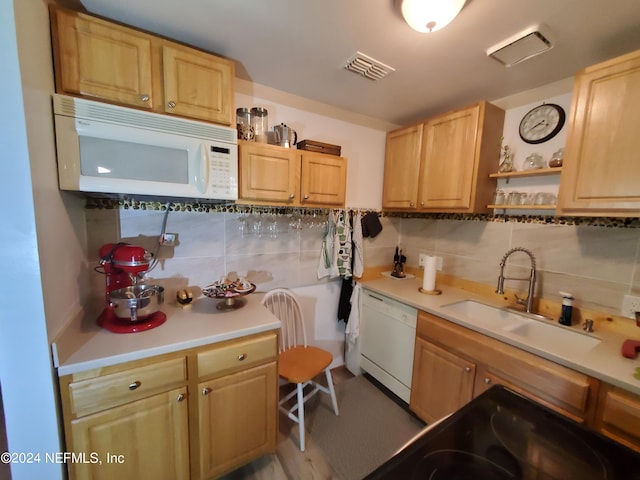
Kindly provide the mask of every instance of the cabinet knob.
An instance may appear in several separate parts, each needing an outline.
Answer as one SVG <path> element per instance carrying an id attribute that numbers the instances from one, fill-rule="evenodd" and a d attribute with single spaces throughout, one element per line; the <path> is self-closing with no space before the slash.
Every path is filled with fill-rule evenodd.
<path id="1" fill-rule="evenodd" d="M 183 393 L 180 393 L 177 397 L 177 401 L 180 402 L 182 402 L 184 400 L 185 396 Z"/>
<path id="2" fill-rule="evenodd" d="M 414 202 L 410 202 L 409 206 L 413 208 L 415 206 Z"/>
<path id="3" fill-rule="evenodd" d="M 140 97 L 141 101 L 145 102 L 149 101 L 149 95 L 145 94 L 144 94 L 140 95 Z"/>
<path id="4" fill-rule="evenodd" d="M 422 202 L 420 203 L 421 207 L 424 207 L 426 205 L 424 204 L 426 203 Z"/>
<path id="5" fill-rule="evenodd" d="M 140 381 L 136 381 L 129 384 L 128 389 L 132 391 L 135 390 L 141 386 L 141 382 Z"/>
<path id="6" fill-rule="evenodd" d="M 491 384 L 491 379 L 489 377 L 485 377 L 484 382 L 486 384 Z"/>
<path id="7" fill-rule="evenodd" d="M 174 101 L 169 101 L 168 104 L 169 108 L 175 108 L 176 104 Z"/>
<path id="8" fill-rule="evenodd" d="M 304 200 L 308 200 L 309 199 L 309 195 L 304 195 L 303 198 Z"/>
<path id="9" fill-rule="evenodd" d="M 237 359 L 238 361 L 242 361 L 246 359 L 247 358 L 247 354 L 245 353 L 243 353 L 239 355 L 238 354 Z"/>
<path id="10" fill-rule="evenodd" d="M 467 373 L 471 372 L 471 367 L 468 367 L 468 366 L 464 368 L 464 371 Z"/>
<path id="11" fill-rule="evenodd" d="M 292 200 L 295 198 L 295 193 L 294 195 L 293 193 L 289 195 L 289 199 Z"/>
<path id="12" fill-rule="evenodd" d="M 211 393 L 212 389 L 208 387 L 204 387 L 202 391 L 202 395 L 205 396 Z"/>

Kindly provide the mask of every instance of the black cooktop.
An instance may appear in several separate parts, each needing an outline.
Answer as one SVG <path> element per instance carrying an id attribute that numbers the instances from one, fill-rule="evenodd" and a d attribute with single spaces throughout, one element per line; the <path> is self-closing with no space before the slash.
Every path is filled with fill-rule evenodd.
<path id="1" fill-rule="evenodd" d="M 564 417 L 557 413 L 502 386 L 494 386 L 442 422 L 421 434 L 401 451 L 369 475 L 365 479 L 430 479 L 434 480 L 499 479 L 553 479 L 572 480 L 611 479 L 640 480 L 640 454 L 629 449 Z"/>

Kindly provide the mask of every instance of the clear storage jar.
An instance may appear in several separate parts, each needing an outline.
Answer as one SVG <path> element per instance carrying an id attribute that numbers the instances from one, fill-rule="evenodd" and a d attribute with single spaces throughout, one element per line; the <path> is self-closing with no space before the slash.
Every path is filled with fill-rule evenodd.
<path id="1" fill-rule="evenodd" d="M 238 135 L 238 139 L 243 140 L 250 141 L 254 140 L 255 133 L 250 120 L 251 116 L 248 108 L 236 108 L 236 124 Z"/>
<path id="2" fill-rule="evenodd" d="M 250 112 L 251 122 L 254 132 L 256 142 L 268 143 L 267 135 L 268 129 L 268 113 L 267 109 L 260 107 L 253 107 Z"/>

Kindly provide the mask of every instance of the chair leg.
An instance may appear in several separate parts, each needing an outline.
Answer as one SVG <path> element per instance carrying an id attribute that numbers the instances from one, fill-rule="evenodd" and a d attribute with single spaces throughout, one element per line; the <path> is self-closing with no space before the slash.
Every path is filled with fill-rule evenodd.
<path id="1" fill-rule="evenodd" d="M 339 411 L 335 392 L 334 385 L 332 380 L 332 376 L 329 368 L 328 367 L 325 371 L 327 383 L 329 390 L 332 402 L 335 415 L 337 416 L 339 415 Z"/>
<path id="2" fill-rule="evenodd" d="M 298 416 L 299 432 L 300 449 L 303 453 L 305 450 L 305 428 L 304 407 L 304 403 L 303 384 L 298 382 L 297 387 Z"/>

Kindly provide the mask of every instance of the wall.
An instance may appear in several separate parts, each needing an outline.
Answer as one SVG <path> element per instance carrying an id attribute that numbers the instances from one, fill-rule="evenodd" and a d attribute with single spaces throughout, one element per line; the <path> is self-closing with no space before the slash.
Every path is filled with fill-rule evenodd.
<path id="1" fill-rule="evenodd" d="M 44 461 L 44 453 L 61 451 L 57 417 L 56 396 L 45 318 L 44 289 L 36 231 L 36 202 L 33 191 L 31 158 L 34 154 L 30 137 L 36 133 L 30 129 L 28 106 L 37 94 L 30 89 L 27 75 L 31 60 L 39 57 L 40 51 L 30 52 L 32 56 L 24 57 L 18 47 L 31 40 L 29 29 L 22 26 L 32 21 L 41 26 L 40 20 L 47 17 L 46 5 L 40 2 L 0 1 L 0 63 L 3 69 L 0 78 L 0 87 L 6 97 L 3 103 L 3 114 L 0 118 L 0 143 L 5 164 L 12 166 L 5 171 L 0 196 L 3 206 L 3 233 L 0 243 L 0 258 L 3 268 L 0 292 L 0 381 L 2 385 L 2 402 L 6 423 L 8 450 L 12 452 L 41 454 L 41 463 L 13 463 L 10 467 L 12 480 L 30 480 L 35 478 L 62 479 L 62 465 Z M 53 160 L 48 156 L 42 161 Z"/>

